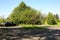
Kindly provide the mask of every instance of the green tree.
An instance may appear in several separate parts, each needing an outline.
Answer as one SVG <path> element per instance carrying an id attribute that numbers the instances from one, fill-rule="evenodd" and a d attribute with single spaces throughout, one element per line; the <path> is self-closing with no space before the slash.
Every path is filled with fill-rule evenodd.
<path id="1" fill-rule="evenodd" d="M 57 22 L 58 20 L 59 22 L 59 16 L 60 15 L 56 14 L 54 16 Z"/>
<path id="2" fill-rule="evenodd" d="M 7 19 L 8 21 L 13 22 L 17 24 L 35 24 L 37 22 L 35 21 L 40 21 L 40 12 L 37 11 L 37 10 L 30 8 L 32 7 L 26 6 L 27 5 L 23 2 L 21 2 L 13 11 L 9 17 Z"/>
<path id="3" fill-rule="evenodd" d="M 26 8 L 26 4 L 23 2 L 22 1 L 19 5 L 20 8 Z"/>
<path id="4" fill-rule="evenodd" d="M 49 11 L 47 18 L 47 23 L 51 25 L 55 25 L 56 23 L 56 21 L 54 15 L 50 12 Z"/>
<path id="5" fill-rule="evenodd" d="M 4 23 L 5 21 L 5 19 L 1 17 L 0 18 L 0 23 Z"/>

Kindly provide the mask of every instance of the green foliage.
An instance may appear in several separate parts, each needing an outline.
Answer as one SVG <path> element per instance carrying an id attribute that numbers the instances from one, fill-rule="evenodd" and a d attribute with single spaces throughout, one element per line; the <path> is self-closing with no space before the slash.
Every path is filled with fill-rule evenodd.
<path id="1" fill-rule="evenodd" d="M 45 28 L 50 26 L 44 26 L 32 25 L 22 25 L 21 29 L 22 28 L 27 29 L 40 29 L 44 30 L 48 28 Z"/>
<path id="2" fill-rule="evenodd" d="M 21 8 L 26 8 L 26 4 L 24 2 L 20 2 L 22 3 L 18 6 Z"/>
<path id="3" fill-rule="evenodd" d="M 48 16 L 47 17 L 47 23 L 51 25 L 53 25 L 57 24 L 55 18 L 53 14 L 49 12 Z"/>
<path id="4" fill-rule="evenodd" d="M 12 22 L 18 25 L 19 24 L 35 24 L 39 25 L 47 23 L 48 24 L 53 25 L 57 24 L 56 21 L 60 19 L 59 18 L 58 14 L 54 15 L 53 14 L 49 12 L 49 14 L 47 16 L 43 15 L 42 14 L 42 13 L 34 9 L 33 9 L 25 4 L 24 2 L 21 2 L 12 12 L 8 18 L 7 17 L 7 21 Z"/>
<path id="5" fill-rule="evenodd" d="M 36 21 L 35 24 L 40 25 L 43 23 L 39 20 L 40 21 Z"/>
<path id="6" fill-rule="evenodd" d="M 30 8 L 32 7 L 26 6 L 27 5 L 23 2 L 22 1 L 19 5 L 19 6 L 16 7 L 11 14 L 7 19 L 8 21 L 13 22 L 17 24 L 35 24 L 39 19 L 40 21 L 40 12 L 37 11 L 37 10 Z"/>
<path id="7" fill-rule="evenodd" d="M 6 22 L 5 21 L 5 19 L 0 17 L 0 23 Z"/>
<path id="8" fill-rule="evenodd" d="M 54 16 L 57 22 L 59 21 L 59 16 L 60 15 L 56 14 Z"/>

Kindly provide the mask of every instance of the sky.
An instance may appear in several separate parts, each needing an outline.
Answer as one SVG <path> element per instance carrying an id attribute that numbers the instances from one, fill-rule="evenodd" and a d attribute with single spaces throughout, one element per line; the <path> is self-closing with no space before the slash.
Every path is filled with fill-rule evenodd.
<path id="1" fill-rule="evenodd" d="M 48 14 L 48 12 L 52 12 L 53 14 L 57 14 L 55 13 L 59 14 L 60 17 L 60 0 L 0 0 L 0 16 L 6 18 L 7 17 L 11 14 L 15 7 L 16 7 L 23 1 L 27 4 L 25 5 L 32 7 L 32 8 L 42 12 L 44 14 Z"/>

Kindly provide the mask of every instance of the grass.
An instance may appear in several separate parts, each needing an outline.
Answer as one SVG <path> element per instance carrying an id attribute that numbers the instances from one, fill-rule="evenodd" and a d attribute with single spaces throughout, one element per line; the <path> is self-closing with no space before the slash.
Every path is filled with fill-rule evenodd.
<path id="1" fill-rule="evenodd" d="M 46 26 L 38 25 L 21 25 L 19 26 L 23 26 L 19 28 L 30 29 L 40 29 L 44 30 L 48 28 L 45 28 L 50 26 Z"/>
<path id="2" fill-rule="evenodd" d="M 58 23 L 56 24 L 60 26 L 60 22 L 56 22 Z"/>
<path id="3" fill-rule="evenodd" d="M 43 26 L 37 27 L 39 26 L 30 25 L 26 26 L 26 25 L 20 28 L 29 29 L 46 29 L 46 27 L 41 27 Z"/>
<path id="4" fill-rule="evenodd" d="M 45 21 L 45 25 L 50 26 L 60 26 L 60 21 L 55 23 L 58 23 L 54 25 L 50 25 L 46 22 Z"/>
<path id="5" fill-rule="evenodd" d="M 43 25 L 33 25 L 29 24 L 25 25 L 25 24 L 22 25 L 22 24 L 18 26 L 22 26 L 21 28 L 32 29 L 46 29 L 48 27 L 54 27 L 52 26 L 60 27 L 60 22 L 56 22 L 58 23 L 55 25 L 50 25 L 45 22 L 45 24 Z"/>

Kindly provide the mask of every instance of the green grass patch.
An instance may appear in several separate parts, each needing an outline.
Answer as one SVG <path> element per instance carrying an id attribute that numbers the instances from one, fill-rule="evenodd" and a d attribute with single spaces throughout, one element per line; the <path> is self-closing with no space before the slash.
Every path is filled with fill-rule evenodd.
<path id="1" fill-rule="evenodd" d="M 43 29 L 41 30 L 45 29 L 44 30 L 48 28 L 45 28 L 49 26 L 42 26 L 30 25 L 26 25 L 20 28 L 29 29 Z"/>

